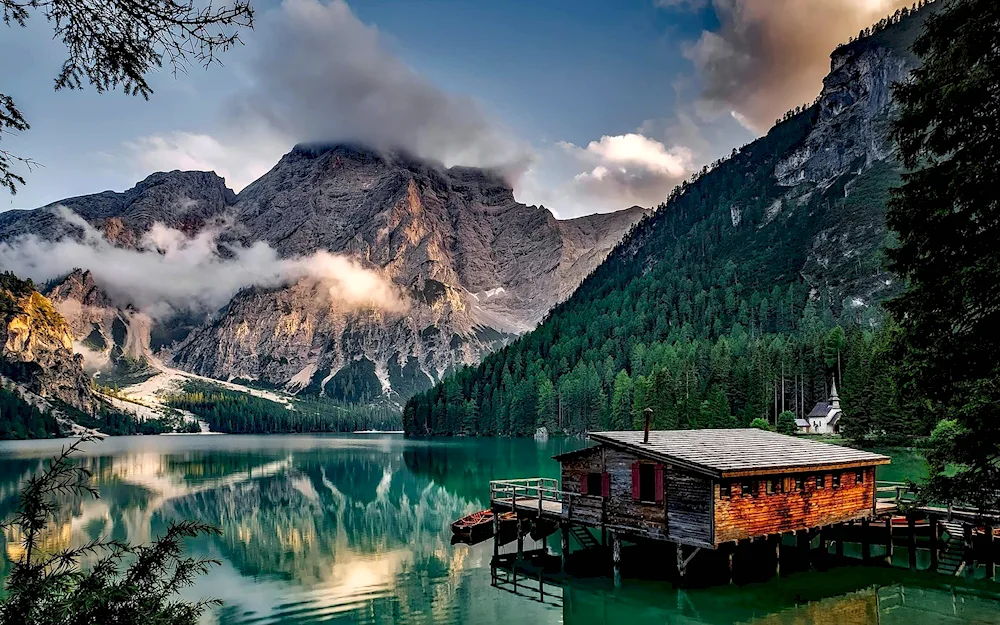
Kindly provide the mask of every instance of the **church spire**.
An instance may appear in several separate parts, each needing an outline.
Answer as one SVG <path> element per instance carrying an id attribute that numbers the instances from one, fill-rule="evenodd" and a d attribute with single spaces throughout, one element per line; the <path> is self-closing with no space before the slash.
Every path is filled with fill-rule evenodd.
<path id="1" fill-rule="evenodd" d="M 831 407 L 835 409 L 840 409 L 840 402 L 836 386 L 836 379 L 834 378 L 831 382 L 830 403 Z"/>

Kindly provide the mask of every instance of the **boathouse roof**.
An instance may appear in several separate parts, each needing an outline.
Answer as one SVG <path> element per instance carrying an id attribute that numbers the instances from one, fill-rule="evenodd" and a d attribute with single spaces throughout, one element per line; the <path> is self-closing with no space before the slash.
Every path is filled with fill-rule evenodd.
<path id="1" fill-rule="evenodd" d="M 814 441 L 757 429 L 706 429 L 702 430 L 671 430 L 649 431 L 649 443 L 643 443 L 644 431 L 619 431 L 590 433 L 590 438 L 595 442 L 622 448 L 644 457 L 655 459 L 713 477 L 734 477 L 782 472 L 800 472 L 888 464 L 891 460 L 886 456 L 842 446 Z"/>

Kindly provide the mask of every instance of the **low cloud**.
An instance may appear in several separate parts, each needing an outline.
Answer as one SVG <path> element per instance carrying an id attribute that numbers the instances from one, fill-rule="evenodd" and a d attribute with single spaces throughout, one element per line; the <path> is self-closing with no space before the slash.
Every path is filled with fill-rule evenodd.
<path id="1" fill-rule="evenodd" d="M 153 171 L 187 170 L 214 171 L 226 180 L 227 186 L 238 192 L 269 170 L 293 143 L 290 139 L 261 130 L 251 135 L 235 133 L 226 141 L 221 141 L 213 136 L 201 133 L 175 132 L 141 137 L 125 144 L 134 167 L 138 169 L 139 175 L 144 176 Z"/>
<path id="2" fill-rule="evenodd" d="M 716 31 L 704 31 L 698 41 L 685 52 L 695 65 L 703 82 L 702 103 L 714 112 L 727 112 L 748 128 L 759 134 L 764 132 L 787 110 L 812 101 L 820 91 L 823 77 L 830 71 L 829 55 L 836 46 L 897 9 L 912 4 L 910 0 L 711 0 L 720 25 Z M 675 6 L 697 4 L 676 0 L 659 0 Z"/>
<path id="3" fill-rule="evenodd" d="M 587 165 L 588 169 L 574 176 L 572 183 L 572 194 L 582 197 L 596 197 L 615 204 L 607 208 L 616 209 L 626 208 L 631 205 L 652 206 L 664 200 L 671 189 L 687 177 L 694 167 L 694 156 L 689 148 L 680 146 L 668 147 L 662 143 L 638 133 L 629 133 L 623 135 L 605 136 L 582 147 L 564 142 L 558 145 L 580 163 Z"/>
<path id="4" fill-rule="evenodd" d="M 246 247 L 220 242 L 220 229 L 207 228 L 194 237 L 157 223 L 145 234 L 137 249 L 116 248 L 98 231 L 81 218 L 64 207 L 57 207 L 62 217 L 78 231 L 79 237 L 50 241 L 31 235 L 0 244 L 0 267 L 40 282 L 58 278 L 77 268 L 89 269 L 97 281 L 120 305 L 129 304 L 153 318 L 165 318 L 182 311 L 201 312 L 214 311 L 226 304 L 238 290 L 248 286 L 276 287 L 308 279 L 325 288 L 333 305 L 346 310 L 373 307 L 401 313 L 407 306 L 391 282 L 349 258 L 323 251 L 306 256 L 282 259 L 265 241 Z"/>
<path id="5" fill-rule="evenodd" d="M 388 49 L 378 29 L 361 21 L 345 1 L 285 0 L 279 6 L 262 14 L 246 48 L 251 60 L 240 69 L 246 85 L 233 94 L 220 112 L 221 119 L 212 134 L 181 132 L 160 133 L 130 141 L 124 146 L 131 159 L 145 169 L 213 169 L 237 192 L 268 171 L 293 144 L 301 142 L 357 142 L 384 150 L 398 149 L 446 164 L 485 167 L 499 170 L 512 182 L 518 179 L 534 158 L 530 146 L 484 111 L 481 105 L 471 97 L 448 93 L 408 66 Z"/>

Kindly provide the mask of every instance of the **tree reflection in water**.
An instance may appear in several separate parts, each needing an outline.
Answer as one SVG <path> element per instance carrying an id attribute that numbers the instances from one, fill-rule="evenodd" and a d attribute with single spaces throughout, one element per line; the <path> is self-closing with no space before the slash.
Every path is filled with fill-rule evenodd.
<path id="1" fill-rule="evenodd" d="M 887 607 L 895 596 L 912 607 L 920 595 L 929 606 L 951 606 L 949 593 L 939 600 L 932 593 L 945 591 L 893 578 L 905 572 L 864 569 L 890 578 L 870 581 L 857 571 L 806 574 L 763 585 L 676 592 L 664 581 L 628 580 L 618 590 L 604 577 L 568 580 L 558 586 L 563 605 L 546 605 L 491 587 L 492 544 L 451 545 L 450 521 L 487 505 L 489 479 L 558 475 L 552 455 L 587 444 L 579 439 L 539 442 L 507 439 L 426 441 L 390 436 L 214 436 L 113 438 L 90 447 L 80 460 L 92 469 L 103 498 L 97 501 L 68 499 L 46 540 L 53 548 L 107 536 L 141 543 L 162 532 L 171 519 L 188 518 L 218 525 L 224 534 L 188 545 L 195 555 L 219 558 L 224 563 L 190 590 L 191 597 L 213 596 L 226 601 L 210 623 L 307 623 L 333 619 L 359 623 L 586 623 L 659 622 L 728 623 L 761 619 L 765 622 L 821 622 L 818 615 L 853 614 L 866 616 L 836 622 L 879 622 L 869 603 Z M 59 441 L 0 444 L 0 513 L 11 511 L 18 484 L 59 448 Z M 999 606 L 992 599 L 963 594 L 956 621 Z M 907 614 L 908 625 L 926 622 L 907 607 L 892 614 Z M 4 536 L 5 550 L 16 549 L 16 536 Z"/>

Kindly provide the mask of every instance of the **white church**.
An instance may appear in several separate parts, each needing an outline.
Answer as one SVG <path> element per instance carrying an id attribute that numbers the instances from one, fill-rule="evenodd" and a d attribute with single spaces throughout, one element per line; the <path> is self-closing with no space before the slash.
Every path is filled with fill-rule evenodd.
<path id="1" fill-rule="evenodd" d="M 839 423 L 843 413 L 840 406 L 840 402 L 836 387 L 834 379 L 831 384 L 830 400 L 817 403 L 810 413 L 804 418 L 795 419 L 800 433 L 817 434 L 839 434 Z"/>

